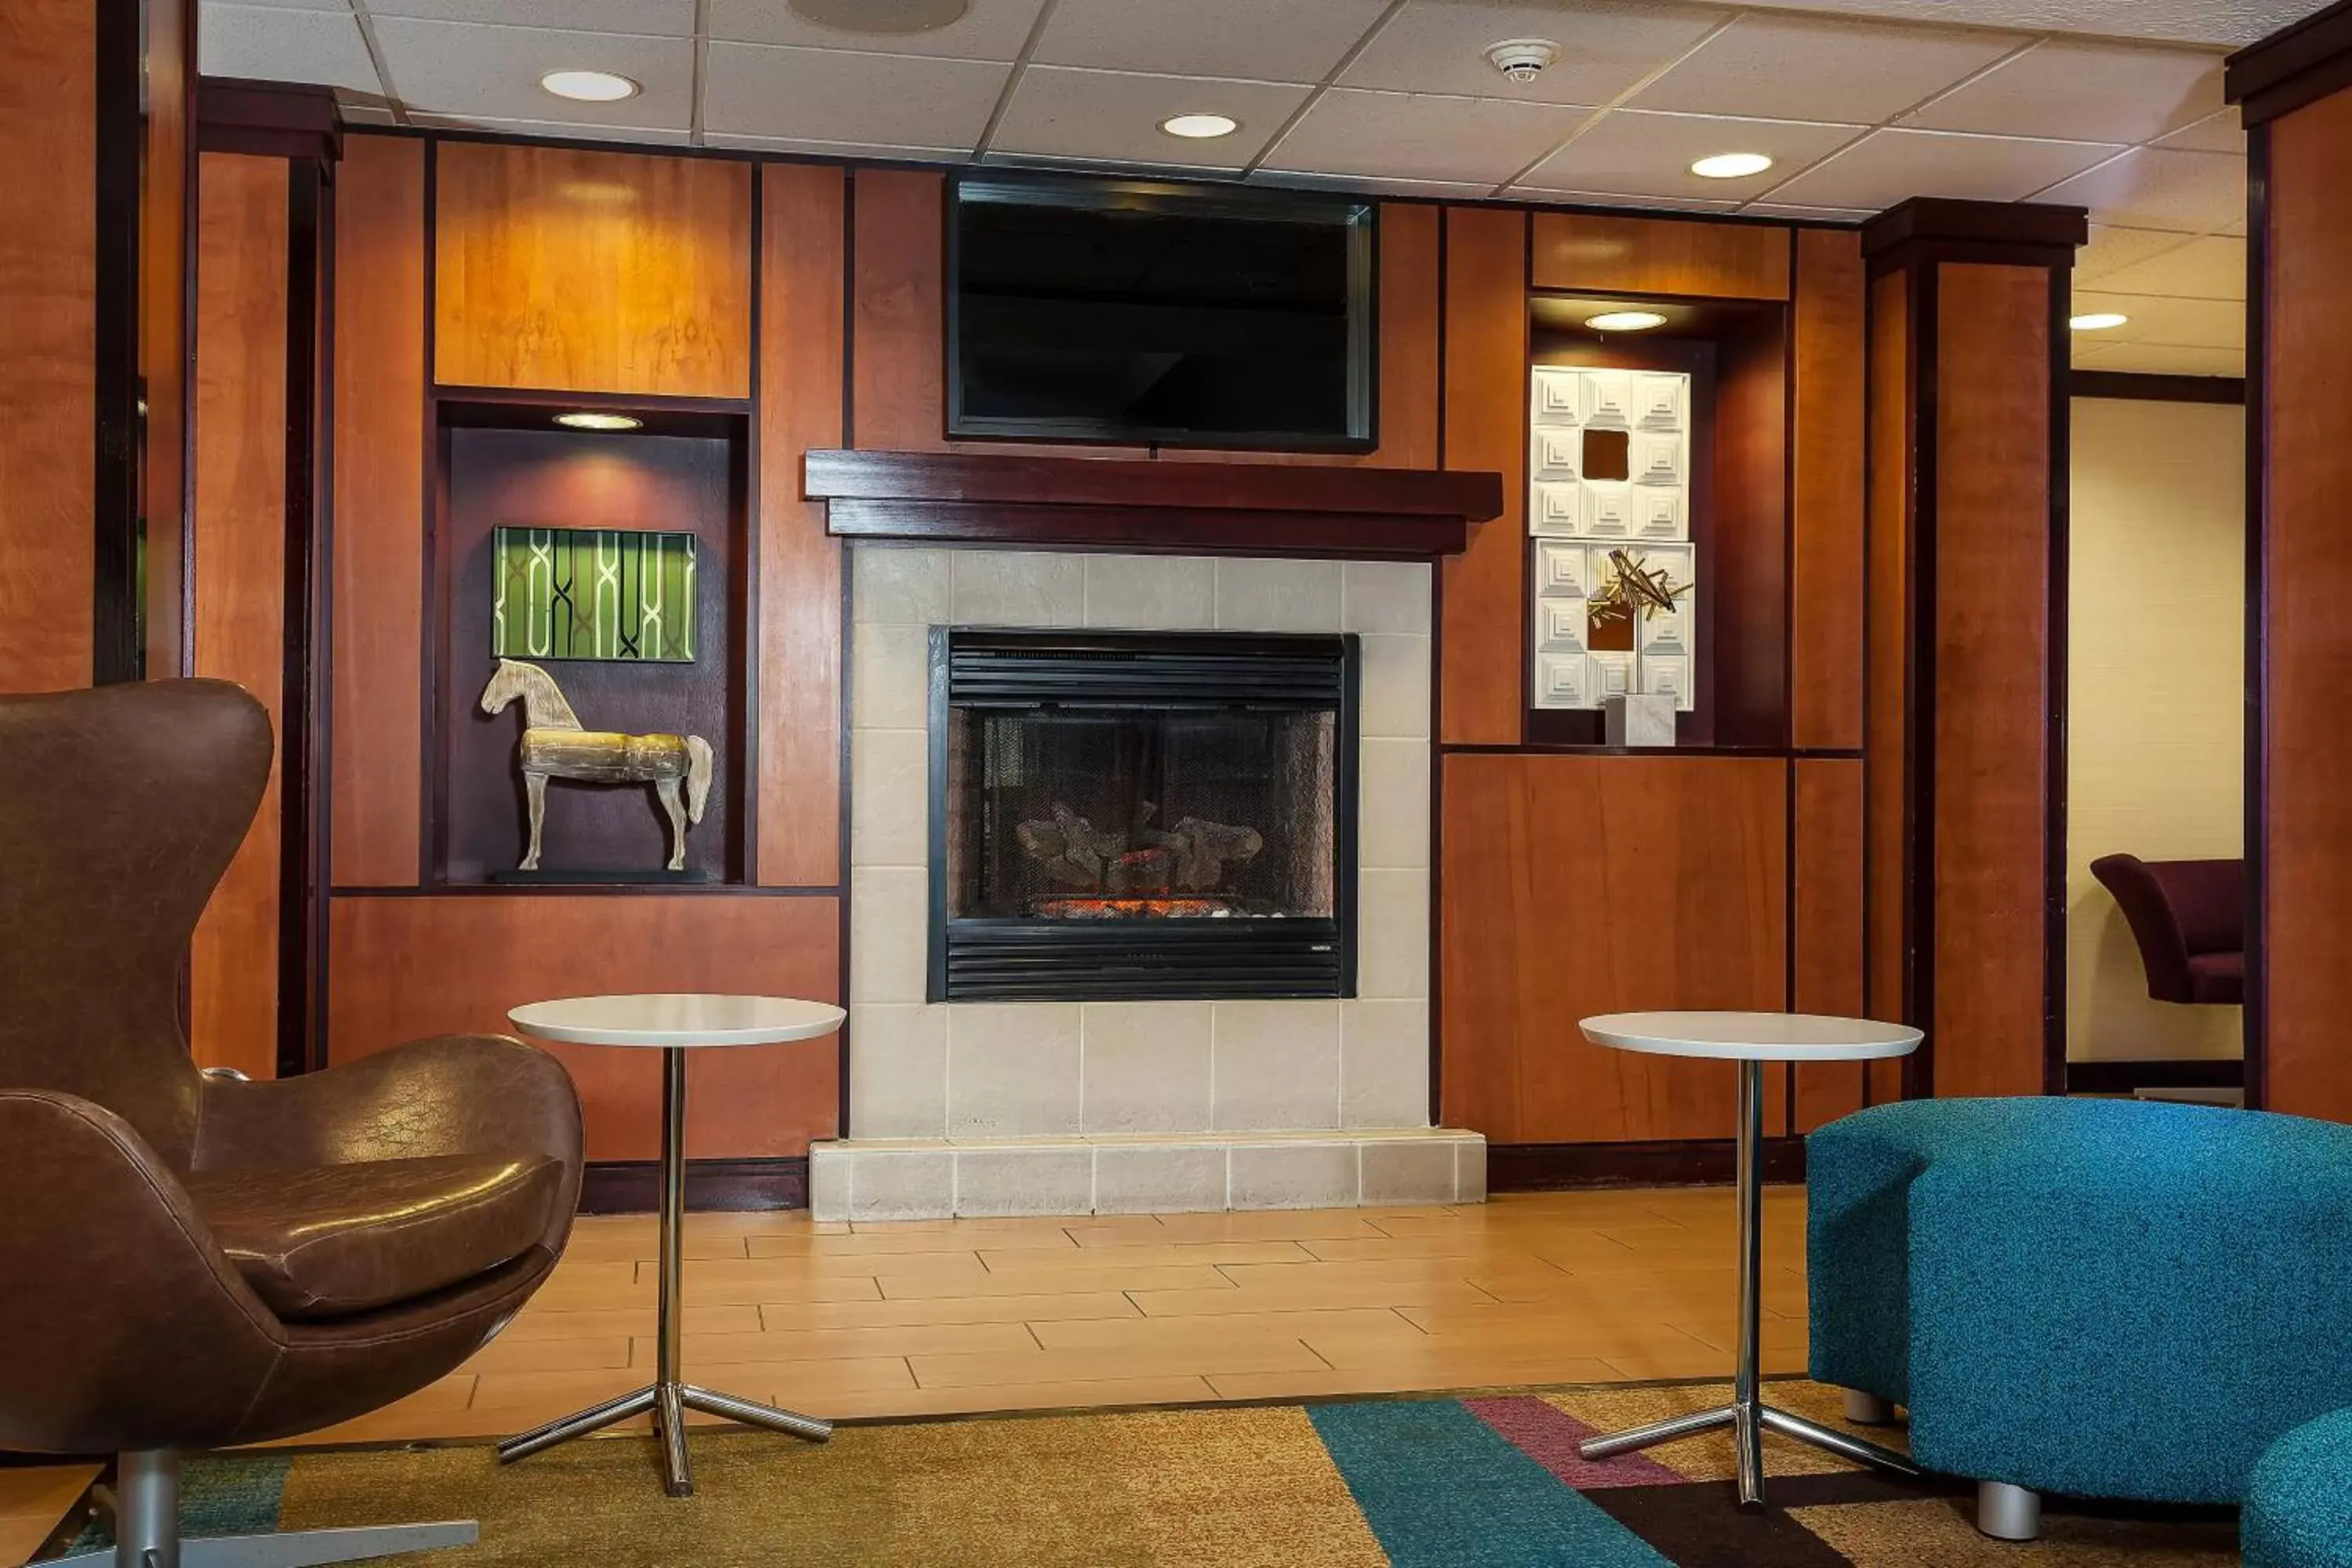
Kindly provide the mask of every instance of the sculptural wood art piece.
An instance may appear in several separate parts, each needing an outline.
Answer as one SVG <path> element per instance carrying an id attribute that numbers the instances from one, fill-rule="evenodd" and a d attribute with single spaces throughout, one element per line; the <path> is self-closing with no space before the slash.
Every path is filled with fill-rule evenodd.
<path id="1" fill-rule="evenodd" d="M 701 820 L 713 773 L 713 749 L 699 736 L 662 733 L 634 735 L 585 730 L 551 677 L 535 665 L 502 658 L 479 700 L 485 714 L 497 714 L 520 699 L 526 717 L 516 764 L 524 781 L 528 801 L 529 840 L 519 870 L 537 870 L 540 862 L 546 784 L 551 777 L 597 784 L 651 784 L 670 820 L 672 850 L 667 869 L 684 870 L 688 826 Z"/>

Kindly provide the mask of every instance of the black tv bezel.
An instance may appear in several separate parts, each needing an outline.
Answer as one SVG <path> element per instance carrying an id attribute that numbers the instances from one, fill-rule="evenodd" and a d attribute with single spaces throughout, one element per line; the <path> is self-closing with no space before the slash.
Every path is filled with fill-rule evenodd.
<path id="1" fill-rule="evenodd" d="M 944 184 L 946 437 L 960 439 L 998 439 L 1205 449 L 1359 454 L 1375 451 L 1379 446 L 1378 370 L 1379 339 L 1378 203 L 1321 193 L 1200 186 L 1166 182 L 1060 175 L 1019 176 L 994 172 L 950 176 Z M 1322 210 L 1348 230 L 1348 434 L 1337 437 L 1280 430 L 1233 432 L 1132 425 L 1097 419 L 1024 419 L 968 416 L 963 408 L 960 211 L 968 191 L 986 192 L 986 199 L 1085 208 L 1123 207 L 1140 210 L 1265 219 Z"/>

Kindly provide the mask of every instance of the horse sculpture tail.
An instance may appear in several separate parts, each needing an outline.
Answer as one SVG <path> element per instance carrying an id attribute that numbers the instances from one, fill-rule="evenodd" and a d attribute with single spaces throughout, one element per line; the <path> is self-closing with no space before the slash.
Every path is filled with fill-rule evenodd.
<path id="1" fill-rule="evenodd" d="M 701 821 L 712 777 L 714 763 L 712 748 L 702 737 L 689 735 L 684 738 L 689 759 L 687 784 L 688 819 L 697 825 Z"/>

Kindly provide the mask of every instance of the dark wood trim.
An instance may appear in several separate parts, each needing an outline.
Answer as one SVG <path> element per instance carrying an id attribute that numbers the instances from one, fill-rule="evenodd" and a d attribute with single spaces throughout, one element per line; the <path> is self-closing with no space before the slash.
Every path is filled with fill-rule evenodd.
<path id="1" fill-rule="evenodd" d="M 1465 754 L 1726 757 L 1757 760 L 1798 759 L 1863 760 L 1864 748 L 1795 748 L 1784 746 L 1745 747 L 1711 745 L 1687 745 L 1648 747 L 1611 746 L 1604 744 L 1576 744 L 1444 742 L 1435 748 L 1443 754 Z"/>
<path id="2" fill-rule="evenodd" d="M 332 89 L 313 85 L 206 76 L 198 80 L 194 137 L 200 151 L 275 156 L 331 165 L 341 159 L 343 130 Z"/>
<path id="3" fill-rule="evenodd" d="M 2225 100 L 2241 107 L 2242 123 L 2250 130 L 2352 85 L 2352 0 L 2342 0 L 2229 56 L 2224 64 Z"/>
<path id="4" fill-rule="evenodd" d="M 1937 661 L 1937 525 L 1938 438 L 1939 264 L 1924 258 L 1911 268 L 1908 367 L 1911 374 L 1911 532 L 1906 551 L 1906 679 L 1904 753 L 1906 816 L 1903 837 L 1905 858 L 1905 925 L 1902 1020 L 1927 1032 L 1917 1050 L 1902 1059 L 1901 1075 L 1905 1099 L 1934 1097 L 1937 1032 L 1933 1026 L 1936 926 L 1935 705 Z"/>
<path id="5" fill-rule="evenodd" d="M 1537 1192 L 1600 1187 L 1727 1184 L 1736 1178 L 1736 1143 L 1731 1139 L 1584 1143 L 1488 1144 L 1486 1158 L 1488 1192 Z M 1804 1140 L 1801 1137 L 1767 1137 L 1763 1154 L 1767 1182 L 1795 1183 L 1804 1180 Z"/>
<path id="6" fill-rule="evenodd" d="M 325 574 L 320 455 L 325 362 L 322 353 L 322 253 L 328 229 L 327 186 L 319 163 L 298 159 L 288 165 L 284 601 L 286 616 L 281 668 L 278 997 L 276 1061 L 279 1078 L 299 1075 L 316 1064 L 315 1026 L 323 1005 L 316 962 L 324 946 L 317 899 L 318 869 L 324 863 L 320 828 L 320 732 L 315 711 L 325 664 L 318 597 Z"/>
<path id="7" fill-rule="evenodd" d="M 2065 373 L 2073 397 L 2242 405 L 2247 402 L 2248 387 L 2246 378 L 2218 376 L 2070 370 Z"/>
<path id="8" fill-rule="evenodd" d="M 424 145 L 419 242 L 422 248 L 422 321 L 421 496 L 424 507 L 418 630 L 425 643 L 417 649 L 419 693 L 417 886 L 433 886 L 441 857 L 439 844 L 447 808 L 446 770 L 438 764 L 441 728 L 436 684 L 441 664 L 438 617 L 443 596 L 441 536 L 446 527 L 446 498 L 444 493 L 445 440 L 436 408 L 438 141 L 427 137 Z"/>
<path id="9" fill-rule="evenodd" d="M 2074 253 L 2089 237 L 2086 208 L 2031 203 L 2002 203 L 1916 196 L 1877 216 L 1862 226 L 1864 252 L 1873 276 L 1891 267 L 1949 260 L 2071 268 Z"/>
<path id="10" fill-rule="evenodd" d="M 2126 1095 L 2143 1088 L 2185 1089 L 2242 1088 L 2246 1082 L 2246 1061 L 2237 1058 L 2136 1058 L 2128 1059 L 2079 1060 L 2063 1064 L 2062 1093 Z"/>
<path id="11" fill-rule="evenodd" d="M 828 886 L 763 886 L 741 882 L 634 881 L 427 883 L 416 886 L 335 886 L 329 890 L 332 898 L 412 898 L 493 897 L 507 899 L 541 897 L 629 896 L 677 897 L 845 898 L 845 888 Z"/>
<path id="12" fill-rule="evenodd" d="M 809 1160 L 805 1155 L 764 1159 L 688 1160 L 686 1177 L 687 1209 L 691 1212 L 758 1212 L 807 1208 Z M 658 1161 L 592 1162 L 583 1172 L 578 1208 L 583 1215 L 651 1213 L 658 1208 L 660 1172 Z"/>
<path id="13" fill-rule="evenodd" d="M 1023 504 L 1019 503 L 835 500 L 827 503 L 829 534 L 866 542 L 943 545 L 988 545 L 1035 550 L 1108 550 L 1124 552 L 1377 560 L 1430 561 L 1463 552 L 1468 529 L 1463 519 L 1360 513 Z"/>
<path id="14" fill-rule="evenodd" d="M 1500 474 L 1330 465 L 1160 461 L 1010 453 L 810 451 L 805 455 L 803 492 L 807 499 L 1108 507 L 1168 510 L 1332 512 L 1479 521 L 1497 517 L 1504 509 Z"/>
<path id="15" fill-rule="evenodd" d="M 2270 657 L 2269 596 L 2267 592 L 2268 489 L 2271 399 L 2268 378 L 2270 130 L 2259 121 L 2248 127 L 2249 271 L 2246 342 L 2245 584 L 2246 599 L 2244 669 L 2247 722 L 2244 748 L 2245 968 L 2242 1016 L 2245 1101 L 2250 1110 L 2266 1108 L 2268 1089 L 2267 888 L 2269 795 L 2268 787 Z"/>
<path id="16" fill-rule="evenodd" d="M 140 352 L 142 166 L 146 130 L 141 104 L 145 68 L 141 5 L 98 5 L 92 13 L 94 63 L 94 217 L 90 262 L 94 286 L 92 582 L 90 679 L 94 684 L 121 683 L 140 677 L 139 536 L 142 510 L 140 451 L 143 437 Z M 184 242 L 191 254 L 195 247 L 193 226 Z"/>
<path id="17" fill-rule="evenodd" d="M 2068 884 L 2068 772 L 2071 477 L 2070 314 L 2072 255 L 2065 265 L 2050 269 L 2048 342 L 2049 408 L 2046 640 L 2046 682 L 2044 703 L 2043 1093 L 2063 1094 L 2067 1081 L 2069 949 Z"/>

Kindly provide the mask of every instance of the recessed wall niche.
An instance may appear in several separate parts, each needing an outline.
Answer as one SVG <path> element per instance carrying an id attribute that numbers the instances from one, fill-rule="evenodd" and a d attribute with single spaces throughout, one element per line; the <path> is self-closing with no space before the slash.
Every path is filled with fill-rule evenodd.
<path id="1" fill-rule="evenodd" d="M 1676 698 L 1678 745 L 1770 750 L 1788 744 L 1788 490 L 1786 306 L 1780 301 L 1706 301 L 1538 294 L 1529 302 L 1527 739 L 1538 745 L 1601 745 L 1602 700 L 1634 686 Z M 1609 586 L 1629 563 L 1675 590 L 1673 612 L 1621 614 Z M 1661 326 L 1639 332 L 1593 331 L 1587 320 L 1632 309 L 1664 317 Z"/>
<path id="2" fill-rule="evenodd" d="M 436 666 L 432 707 L 433 825 L 437 881 L 460 885 L 489 882 L 519 866 L 526 841 L 525 797 L 515 763 L 525 720 L 521 703 L 489 716 L 478 700 L 498 665 L 499 531 L 608 531 L 627 536 L 691 535 L 691 577 L 671 570 L 666 593 L 691 581 L 691 658 L 673 641 L 665 658 L 553 657 L 530 660 L 552 677 L 585 730 L 703 737 L 714 750 L 714 765 L 701 818 L 687 833 L 686 884 L 737 883 L 744 867 L 745 561 L 748 420 L 734 411 L 636 409 L 644 428 L 622 434 L 556 428 L 552 417 L 572 404 L 440 400 L 434 551 Z M 547 784 L 540 880 L 557 886 L 658 879 L 670 853 L 668 819 L 649 784 L 593 784 L 556 778 Z M 622 566 L 647 552 L 615 551 Z"/>

